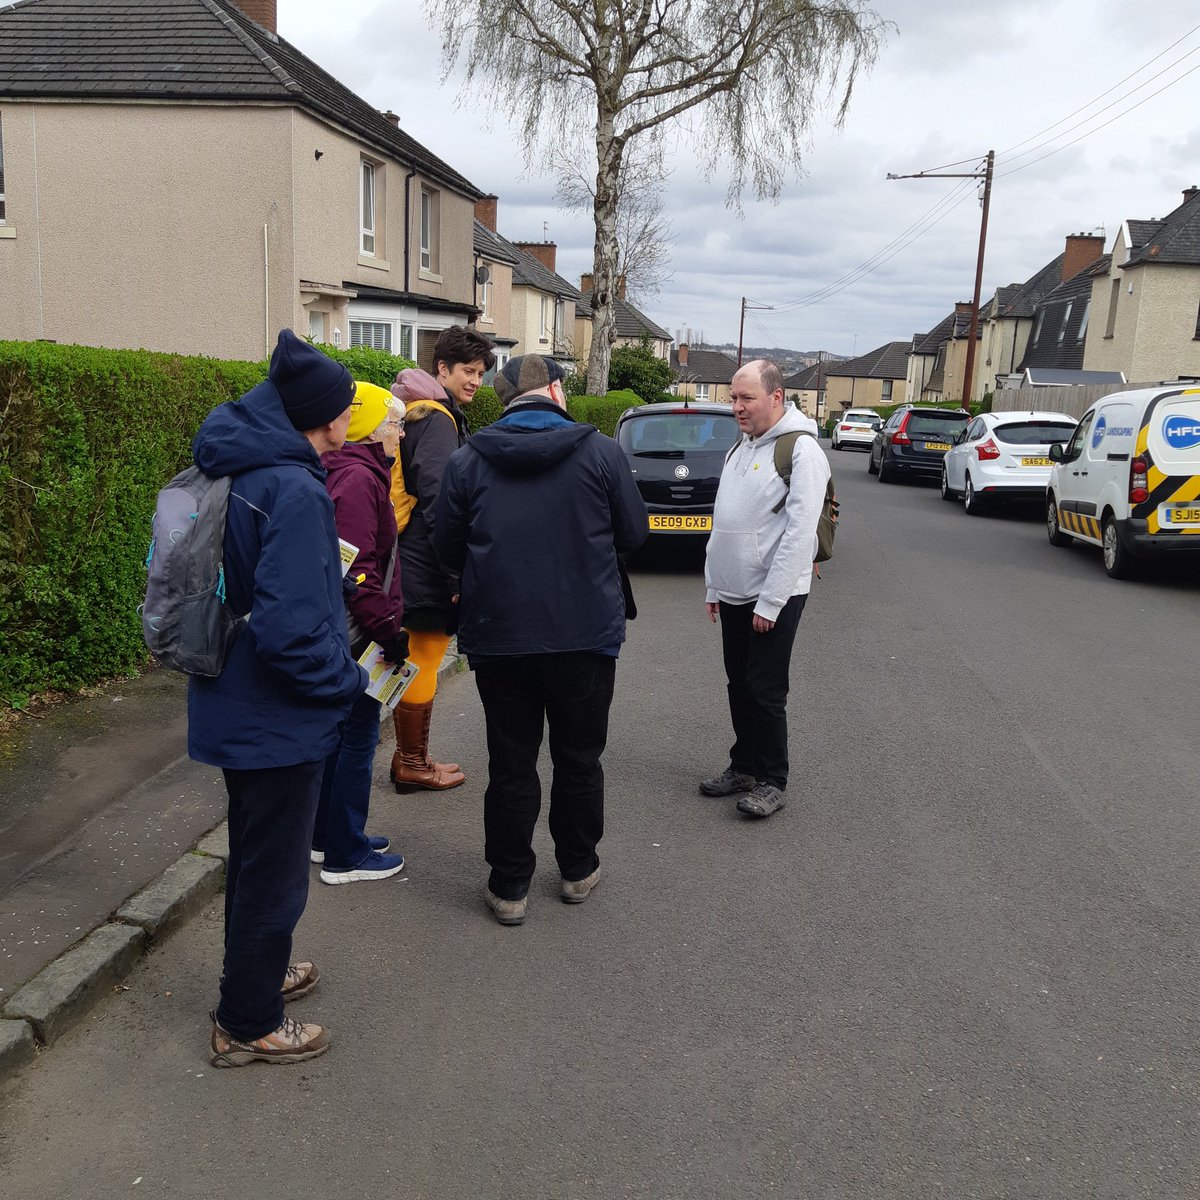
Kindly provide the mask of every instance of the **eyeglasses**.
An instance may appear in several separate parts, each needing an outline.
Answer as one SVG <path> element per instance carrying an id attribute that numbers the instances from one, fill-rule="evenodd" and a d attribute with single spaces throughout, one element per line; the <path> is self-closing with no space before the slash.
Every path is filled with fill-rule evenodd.
<path id="1" fill-rule="evenodd" d="M 391 430 L 403 430 L 405 422 L 403 418 L 391 418 L 381 423 L 381 428 Z"/>

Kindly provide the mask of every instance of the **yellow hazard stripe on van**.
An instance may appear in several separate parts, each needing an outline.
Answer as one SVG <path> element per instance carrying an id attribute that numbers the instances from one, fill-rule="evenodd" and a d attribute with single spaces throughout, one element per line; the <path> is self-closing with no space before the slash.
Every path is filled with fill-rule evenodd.
<path id="1" fill-rule="evenodd" d="M 1099 541 L 1101 540 L 1101 528 L 1099 523 L 1094 517 L 1070 511 L 1063 510 L 1060 506 L 1059 513 L 1059 524 L 1065 530 L 1073 534 Z"/>
<path id="2" fill-rule="evenodd" d="M 1164 496 L 1155 496 L 1155 507 L 1147 515 L 1147 528 L 1149 533 L 1169 532 L 1175 534 L 1200 534 L 1200 527 L 1195 526 L 1187 527 L 1166 525 L 1165 529 L 1159 518 L 1162 505 L 1190 505 L 1200 498 L 1200 476 L 1181 477 L 1179 486 L 1172 492 Z"/>

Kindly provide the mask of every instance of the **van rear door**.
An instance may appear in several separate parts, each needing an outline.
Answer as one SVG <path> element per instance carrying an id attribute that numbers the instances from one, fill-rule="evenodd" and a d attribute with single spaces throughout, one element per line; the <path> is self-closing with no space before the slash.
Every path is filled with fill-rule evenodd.
<path id="1" fill-rule="evenodd" d="M 1134 516 L 1147 521 L 1148 532 L 1200 536 L 1200 387 L 1165 393 L 1151 401 L 1147 407 L 1137 441 L 1137 452 L 1147 460 L 1147 484 L 1150 498 L 1135 507 Z"/>

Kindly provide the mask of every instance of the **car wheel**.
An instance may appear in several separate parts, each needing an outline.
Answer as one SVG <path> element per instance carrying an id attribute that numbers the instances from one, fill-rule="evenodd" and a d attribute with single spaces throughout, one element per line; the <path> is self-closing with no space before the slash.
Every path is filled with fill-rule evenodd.
<path id="1" fill-rule="evenodd" d="M 983 510 L 983 504 L 975 490 L 969 472 L 965 477 L 965 484 L 963 496 L 965 513 L 975 516 L 980 515 Z"/>
<path id="2" fill-rule="evenodd" d="M 1056 499 L 1053 494 L 1047 494 L 1046 525 L 1049 542 L 1052 546 L 1059 547 L 1068 546 L 1072 540 L 1070 536 L 1062 531 L 1059 521 Z"/>
<path id="3" fill-rule="evenodd" d="M 893 477 L 893 472 L 888 466 L 886 460 L 886 452 L 881 452 L 878 468 L 878 478 L 880 483 L 889 483 L 894 482 Z"/>
<path id="4" fill-rule="evenodd" d="M 837 451 L 841 449 L 836 437 L 831 440 L 831 449 Z"/>
<path id="5" fill-rule="evenodd" d="M 947 469 L 944 462 L 941 477 L 941 495 L 944 501 L 954 501 L 958 498 L 949 486 Z"/>
<path id="6" fill-rule="evenodd" d="M 878 469 L 875 463 L 873 449 L 873 447 L 868 449 L 868 473 L 872 475 L 877 474 Z"/>
<path id="7" fill-rule="evenodd" d="M 1115 520 L 1110 513 L 1105 517 L 1102 527 L 1102 549 L 1104 566 L 1107 573 L 1111 578 L 1122 580 L 1133 579 L 1136 573 L 1135 560 L 1121 542 Z"/>

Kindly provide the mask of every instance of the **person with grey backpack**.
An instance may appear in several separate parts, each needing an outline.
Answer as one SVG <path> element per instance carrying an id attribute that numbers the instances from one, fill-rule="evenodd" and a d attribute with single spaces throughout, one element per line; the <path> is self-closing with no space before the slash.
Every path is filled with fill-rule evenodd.
<path id="1" fill-rule="evenodd" d="M 284 1016 L 284 1003 L 311 992 L 321 975 L 314 962 L 291 962 L 293 934 L 308 899 L 310 849 L 323 770 L 352 704 L 368 685 L 368 673 L 351 657 L 338 540 L 320 456 L 344 444 L 355 386 L 347 369 L 286 329 L 279 334 L 266 381 L 209 414 L 192 443 L 196 468 L 211 479 L 229 479 L 218 579 L 233 633 L 216 674 L 189 674 L 189 755 L 222 770 L 228 794 L 229 855 L 226 874 L 224 960 L 218 1007 L 212 1015 L 211 1062 L 218 1067 L 297 1062 L 323 1054 L 331 1042 L 327 1028 Z M 158 569 L 154 556 L 187 544 L 190 514 L 180 511 L 176 528 L 158 522 L 150 576 Z M 170 625 L 174 613 L 148 590 L 144 619 Z M 206 582 L 201 590 L 211 611 L 212 593 Z"/>
<path id="2" fill-rule="evenodd" d="M 773 362 L 755 359 L 738 370 L 731 384 L 732 409 L 743 435 L 728 456 L 720 479 L 706 559 L 706 611 L 711 621 L 720 622 L 730 715 L 735 737 L 727 769 L 699 784 L 703 796 L 737 796 L 736 809 L 748 817 L 764 819 L 784 807 L 789 768 L 786 707 L 791 655 L 800 618 L 810 590 L 816 561 L 830 557 L 837 514 L 828 461 L 817 441 L 815 423 L 785 401 L 781 371 Z"/>

